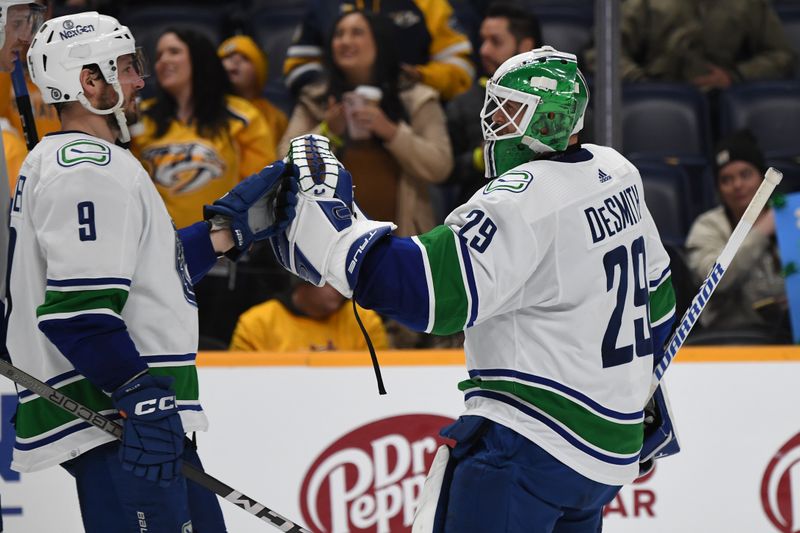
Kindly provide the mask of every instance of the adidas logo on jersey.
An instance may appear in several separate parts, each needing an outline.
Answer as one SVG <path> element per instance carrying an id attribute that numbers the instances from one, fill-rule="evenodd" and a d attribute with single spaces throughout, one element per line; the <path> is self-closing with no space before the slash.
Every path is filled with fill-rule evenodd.
<path id="1" fill-rule="evenodd" d="M 600 182 L 600 183 L 604 183 L 610 180 L 611 176 L 607 174 L 603 171 L 599 169 L 598 170 L 598 178 Z"/>

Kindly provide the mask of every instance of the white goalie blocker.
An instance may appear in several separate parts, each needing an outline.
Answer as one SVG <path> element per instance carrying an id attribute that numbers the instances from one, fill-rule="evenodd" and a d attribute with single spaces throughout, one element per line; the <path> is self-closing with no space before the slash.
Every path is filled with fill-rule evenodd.
<path id="1" fill-rule="evenodd" d="M 299 168 L 296 216 L 285 231 L 271 240 L 273 251 L 283 266 L 300 277 L 318 286 L 328 283 L 346 297 L 351 299 L 362 261 L 367 251 L 382 237 L 396 228 L 393 223 L 369 220 L 357 207 L 353 198 L 352 177 L 331 152 L 328 138 L 317 135 L 306 135 L 291 140 L 287 161 L 294 164 Z"/>

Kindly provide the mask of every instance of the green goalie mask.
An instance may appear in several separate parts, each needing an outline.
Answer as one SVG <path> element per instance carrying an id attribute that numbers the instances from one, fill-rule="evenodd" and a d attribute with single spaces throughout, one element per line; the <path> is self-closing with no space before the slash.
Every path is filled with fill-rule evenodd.
<path id="1" fill-rule="evenodd" d="M 589 98 L 587 84 L 577 65 L 576 55 L 560 52 L 547 45 L 515 56 L 504 62 L 487 83 L 485 100 L 481 115 L 483 135 L 485 141 L 484 154 L 487 178 L 494 178 L 519 165 L 534 159 L 537 154 L 565 150 L 568 145 L 570 136 L 583 128 L 583 119 Z"/>

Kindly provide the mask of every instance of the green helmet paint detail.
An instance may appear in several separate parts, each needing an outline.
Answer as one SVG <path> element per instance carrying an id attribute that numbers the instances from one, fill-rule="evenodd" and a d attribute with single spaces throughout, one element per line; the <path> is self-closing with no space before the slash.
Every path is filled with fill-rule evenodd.
<path id="1" fill-rule="evenodd" d="M 537 154 L 566 150 L 571 135 L 581 130 L 589 96 L 587 85 L 577 66 L 577 60 L 573 54 L 563 53 L 546 46 L 513 57 L 501 65 L 487 84 L 486 98 L 481 115 L 485 144 L 486 175 L 491 178 L 496 177 L 517 166 L 535 158 Z"/>

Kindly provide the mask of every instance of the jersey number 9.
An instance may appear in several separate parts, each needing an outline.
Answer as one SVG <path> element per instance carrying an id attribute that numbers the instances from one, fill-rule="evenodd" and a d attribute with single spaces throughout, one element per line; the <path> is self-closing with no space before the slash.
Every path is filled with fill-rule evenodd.
<path id="1" fill-rule="evenodd" d="M 77 204 L 79 229 L 79 237 L 81 241 L 92 241 L 96 240 L 95 216 L 94 205 L 92 201 L 85 201 Z"/>

